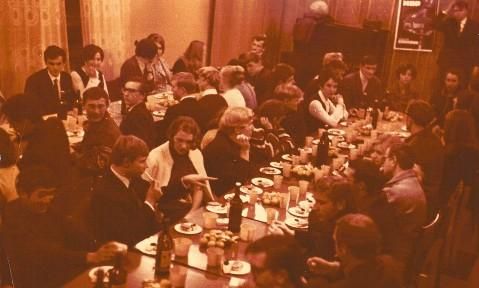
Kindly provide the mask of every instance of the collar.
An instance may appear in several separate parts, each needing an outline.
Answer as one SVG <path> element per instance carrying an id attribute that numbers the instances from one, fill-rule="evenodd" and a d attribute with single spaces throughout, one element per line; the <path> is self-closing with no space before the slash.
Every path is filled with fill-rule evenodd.
<path id="1" fill-rule="evenodd" d="M 115 176 L 124 184 L 127 189 L 128 189 L 130 184 L 130 180 L 127 178 L 121 175 L 116 171 L 115 170 L 112 165 L 111 167 L 110 165 L 110 169 Z"/>
<path id="2" fill-rule="evenodd" d="M 53 81 L 56 79 L 58 79 L 58 83 L 60 83 L 61 75 L 61 73 L 57 76 L 56 77 L 50 74 L 50 73 L 47 68 L 47 72 L 50 79 L 53 84 Z"/>
<path id="3" fill-rule="evenodd" d="M 201 92 L 201 95 L 202 97 L 208 95 L 214 95 L 218 94 L 218 91 L 216 89 L 212 88 L 208 89 L 207 89 Z"/>
<path id="4" fill-rule="evenodd" d="M 459 22 L 461 23 L 459 23 L 461 27 L 464 27 L 466 25 L 468 17 L 465 17 L 464 19 Z"/>
<path id="5" fill-rule="evenodd" d="M 325 103 L 329 100 L 323 93 L 321 90 L 318 90 L 318 94 L 321 99 Z"/>
<path id="6" fill-rule="evenodd" d="M 180 102 L 186 99 L 187 99 L 191 98 L 196 99 L 196 96 L 193 94 L 189 94 L 191 95 L 187 95 L 181 98 Z"/>
<path id="7" fill-rule="evenodd" d="M 359 70 L 359 74 L 361 82 L 363 83 L 367 83 L 368 81 L 368 80 L 364 75 L 361 70 Z"/>

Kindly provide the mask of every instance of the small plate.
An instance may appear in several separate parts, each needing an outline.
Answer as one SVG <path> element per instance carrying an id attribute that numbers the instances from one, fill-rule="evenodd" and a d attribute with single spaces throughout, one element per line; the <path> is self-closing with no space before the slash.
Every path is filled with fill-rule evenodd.
<path id="1" fill-rule="evenodd" d="M 274 185 L 274 182 L 271 180 L 267 178 L 259 177 L 251 179 L 251 182 L 253 185 L 258 186 L 262 188 L 266 188 L 271 187 Z"/>
<path id="2" fill-rule="evenodd" d="M 156 255 L 158 236 L 155 234 L 141 241 L 135 245 L 135 248 L 144 254 L 154 256 Z"/>
<path id="3" fill-rule="evenodd" d="M 249 195 L 243 194 L 241 194 L 240 197 L 243 203 L 245 203 L 249 202 Z M 234 193 L 228 193 L 230 194 L 226 194 L 223 196 L 225 200 L 229 201 L 234 198 Z M 253 186 L 251 186 L 259 189 L 260 189 L 260 188 Z M 242 190 L 241 192 L 243 192 Z M 259 192 L 258 194 L 260 194 Z M 262 190 L 261 191 L 262 193 Z"/>
<path id="4" fill-rule="evenodd" d="M 253 191 L 255 191 L 258 195 L 263 193 L 263 189 L 260 188 L 250 184 L 251 185 L 244 185 L 240 187 L 240 192 L 242 192 L 248 194 Z M 263 179 L 265 179 L 264 177 Z"/>
<path id="5" fill-rule="evenodd" d="M 284 222 L 287 226 L 298 229 L 307 229 L 309 226 L 308 220 L 299 218 L 292 217 L 288 217 Z"/>
<path id="6" fill-rule="evenodd" d="M 217 214 L 226 214 L 228 211 L 228 209 L 226 205 L 224 206 L 213 206 L 207 205 L 206 208 L 206 210 Z"/>
<path id="7" fill-rule="evenodd" d="M 357 147 L 353 144 L 350 144 L 346 142 L 341 142 L 337 144 L 338 147 L 342 149 L 353 149 Z"/>
<path id="8" fill-rule="evenodd" d="M 245 275 L 250 273 L 251 271 L 251 266 L 248 262 L 239 260 L 229 260 L 227 265 L 223 265 L 223 271 L 225 274 L 240 275 Z"/>
<path id="9" fill-rule="evenodd" d="M 281 162 L 272 161 L 271 163 L 270 161 L 270 166 L 275 168 L 282 169 L 282 165 Z"/>
<path id="10" fill-rule="evenodd" d="M 330 129 L 326 130 L 328 131 L 328 134 L 338 136 L 342 136 L 346 134 L 345 131 L 339 129 L 335 129 L 333 128 L 334 129 Z"/>
<path id="11" fill-rule="evenodd" d="M 89 277 L 92 282 L 95 283 L 97 279 L 96 278 L 96 272 L 99 270 L 103 270 L 104 272 L 105 277 L 104 278 L 104 282 L 109 282 L 108 271 L 112 269 L 114 267 L 112 266 L 99 266 L 91 269 L 88 274 Z"/>
<path id="12" fill-rule="evenodd" d="M 267 175 L 279 175 L 281 174 L 281 170 L 278 169 L 273 167 L 263 167 L 259 169 L 260 172 Z"/>
<path id="13" fill-rule="evenodd" d="M 186 224 L 184 223 L 179 223 L 174 226 L 174 230 L 179 233 L 188 235 L 192 235 L 201 233 L 203 229 L 202 228 L 202 227 L 196 224 L 192 223 L 190 224 L 195 224 L 191 227 L 193 228 L 189 231 L 185 231 L 183 227 L 182 229 L 182 224 Z"/>
<path id="14" fill-rule="evenodd" d="M 285 154 L 281 156 L 282 159 L 288 161 L 292 161 L 292 155 L 290 154 Z"/>
<path id="15" fill-rule="evenodd" d="M 160 117 L 164 117 L 166 113 L 166 111 L 154 111 L 151 113 L 155 116 Z"/>
<path id="16" fill-rule="evenodd" d="M 287 212 L 294 216 L 303 218 L 307 218 L 309 214 L 310 213 L 306 212 L 307 211 L 297 206 L 294 207 L 290 207 Z"/>

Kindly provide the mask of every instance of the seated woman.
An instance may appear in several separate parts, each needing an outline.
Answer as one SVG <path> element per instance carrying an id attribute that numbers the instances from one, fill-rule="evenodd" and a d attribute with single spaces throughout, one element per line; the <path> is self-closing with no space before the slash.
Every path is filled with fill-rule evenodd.
<path id="1" fill-rule="evenodd" d="M 323 70 L 320 75 L 318 82 L 319 86 L 318 92 L 314 95 L 308 97 L 305 107 L 307 110 L 307 120 L 310 131 L 315 131 L 319 128 L 323 127 L 327 125 L 330 127 L 337 127 L 340 121 L 347 119 L 348 113 L 342 95 L 337 94 L 338 80 L 330 70 Z"/>
<path id="2" fill-rule="evenodd" d="M 220 88 L 223 92 L 223 96 L 227 103 L 229 107 L 246 107 L 246 102 L 244 96 L 236 86 L 241 84 L 245 78 L 245 71 L 243 67 L 239 66 L 224 66 L 220 71 Z"/>
<path id="3" fill-rule="evenodd" d="M 108 95 L 108 91 L 105 78 L 103 74 L 100 70 L 102 64 L 104 59 L 104 53 L 102 49 L 98 46 L 91 44 L 84 47 L 81 52 L 82 66 L 72 71 L 71 74 L 73 85 L 74 91 L 81 97 L 78 99 L 83 99 L 83 92 L 87 89 L 93 87 L 99 87 L 105 90 Z"/>
<path id="4" fill-rule="evenodd" d="M 415 90 L 412 85 L 412 81 L 416 78 L 417 74 L 416 68 L 411 64 L 402 64 L 397 68 L 396 73 L 396 81 L 393 82 L 392 86 L 389 90 L 389 96 L 388 103 L 393 110 L 403 112 L 406 110 L 407 105 L 410 100 L 414 99 L 418 99 L 418 94 Z"/>
<path id="5" fill-rule="evenodd" d="M 294 235 L 296 238 L 307 251 L 308 256 L 318 256 L 330 260 L 334 259 L 335 253 L 333 234 L 336 220 L 351 211 L 351 185 L 341 178 L 325 177 L 315 184 L 313 193 L 316 203 L 312 209 L 308 217 L 309 226 L 307 231 L 295 230 L 290 229 L 284 222 L 275 221 L 269 228 L 270 234 L 287 234 Z"/>
<path id="6" fill-rule="evenodd" d="M 195 40 L 190 43 L 188 47 L 184 53 L 174 64 L 172 70 L 173 74 L 181 72 L 188 72 L 196 75 L 197 70 L 202 66 L 203 62 L 204 48 L 205 44 L 201 41 Z"/>
<path id="7" fill-rule="evenodd" d="M 252 171 L 250 160 L 250 139 L 253 127 L 253 112 L 249 108 L 243 107 L 229 107 L 224 113 L 220 119 L 218 132 L 213 140 L 205 148 L 203 152 L 205 159 L 205 164 L 206 170 L 210 176 L 218 178 L 219 179 L 211 183 L 214 194 L 219 196 L 225 194 L 234 187 L 236 182 L 245 182 L 250 178 Z"/>
<path id="8" fill-rule="evenodd" d="M 147 160 L 147 168 L 141 178 L 150 182 L 155 181 L 156 190 L 161 190 L 163 194 L 158 204 L 160 209 L 170 219 L 180 219 L 188 213 L 195 210 L 200 207 L 205 191 L 209 200 L 213 198 L 208 180 L 214 179 L 207 176 L 203 161 L 203 156 L 200 150 L 197 148 L 199 144 L 201 131 L 197 123 L 190 117 L 184 116 L 180 116 L 171 124 L 168 130 L 168 141 L 154 149 L 149 154 Z M 194 181 L 193 185 L 186 184 Z"/>
<path id="9" fill-rule="evenodd" d="M 169 65 L 166 60 L 163 56 L 165 52 L 165 41 L 163 37 L 159 34 L 153 33 L 146 38 L 154 41 L 158 48 L 158 52 L 152 64 L 154 80 L 155 82 L 155 91 L 165 91 L 171 89 L 171 81 L 172 73 L 170 70 Z"/>

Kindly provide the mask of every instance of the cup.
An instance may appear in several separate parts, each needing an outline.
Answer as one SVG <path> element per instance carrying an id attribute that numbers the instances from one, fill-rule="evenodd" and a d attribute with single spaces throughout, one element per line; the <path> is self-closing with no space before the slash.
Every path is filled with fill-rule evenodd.
<path id="1" fill-rule="evenodd" d="M 258 193 L 255 191 L 250 191 L 249 194 L 249 204 L 254 205 L 256 204 L 258 196 Z"/>
<path id="2" fill-rule="evenodd" d="M 331 167 L 328 165 L 323 165 L 322 164 L 321 169 L 323 172 L 323 176 L 327 176 L 330 175 L 331 171 Z"/>
<path id="3" fill-rule="evenodd" d="M 277 210 L 273 208 L 266 208 L 266 216 L 267 224 L 270 225 L 272 224 L 274 220 L 277 220 L 279 214 Z"/>
<path id="4" fill-rule="evenodd" d="M 174 265 L 174 266 L 170 268 L 170 278 L 171 286 L 174 287 L 185 287 L 186 278 L 187 272 L 187 268 L 183 266 L 179 265 Z"/>
<path id="5" fill-rule="evenodd" d="M 212 229 L 216 228 L 216 220 L 218 217 L 219 216 L 215 213 L 209 212 L 204 212 L 203 215 L 203 223 L 204 228 L 208 229 Z"/>
<path id="6" fill-rule="evenodd" d="M 308 162 L 308 151 L 305 149 L 299 149 L 300 154 L 299 157 L 299 162 L 302 164 L 307 164 Z"/>
<path id="7" fill-rule="evenodd" d="M 332 140 L 332 145 L 333 147 L 337 147 L 337 146 L 339 142 L 339 137 L 333 137 Z"/>
<path id="8" fill-rule="evenodd" d="M 255 226 L 252 224 L 246 223 L 244 223 L 240 225 L 240 231 L 239 235 L 241 240 L 246 241 L 253 241 L 255 237 L 256 226 Z"/>
<path id="9" fill-rule="evenodd" d="M 313 139 L 315 139 L 311 136 L 306 136 L 305 139 L 305 147 L 311 147 Z"/>
<path id="10" fill-rule="evenodd" d="M 279 207 L 282 208 L 288 208 L 288 206 L 290 198 L 290 194 L 288 193 L 280 193 L 280 198 Z"/>
<path id="11" fill-rule="evenodd" d="M 224 250 L 220 248 L 216 247 L 210 247 L 206 249 L 207 255 L 207 266 L 212 267 L 216 267 L 220 266 L 223 260 L 224 252 Z"/>
<path id="12" fill-rule="evenodd" d="M 375 140 L 376 138 L 377 140 L 378 135 L 378 131 L 375 129 L 371 131 L 371 139 Z"/>
<path id="13" fill-rule="evenodd" d="M 306 194 L 309 184 L 309 181 L 305 180 L 299 180 L 298 184 L 299 186 L 299 193 L 300 197 L 301 197 Z"/>
<path id="14" fill-rule="evenodd" d="M 324 171 L 322 169 L 314 168 L 313 172 L 314 176 L 314 181 L 317 182 L 324 176 Z"/>
<path id="15" fill-rule="evenodd" d="M 288 189 L 288 191 L 290 195 L 290 200 L 295 202 L 296 204 L 298 201 L 299 193 L 299 189 L 301 189 L 297 186 L 289 186 Z"/>
<path id="16" fill-rule="evenodd" d="M 300 156 L 296 155 L 292 155 L 292 165 L 299 165 L 300 163 Z"/>
<path id="17" fill-rule="evenodd" d="M 318 144 L 312 144 L 312 149 L 311 154 L 312 152 L 312 157 L 316 157 L 317 155 Z"/>
<path id="18" fill-rule="evenodd" d="M 333 158 L 332 165 L 332 169 L 335 171 L 340 169 L 338 168 L 340 168 L 342 164 L 341 162 L 342 162 L 341 158 L 335 158 L 334 160 Z"/>
<path id="19" fill-rule="evenodd" d="M 175 238 L 174 241 L 174 248 L 175 256 L 180 257 L 187 257 L 188 255 L 189 249 L 192 244 L 192 240 L 188 238 L 185 238 L 181 237 L 179 238 Z"/>
<path id="20" fill-rule="evenodd" d="M 273 179 L 274 185 L 274 189 L 280 190 L 279 189 L 281 188 L 283 179 L 283 176 L 279 175 L 274 175 Z"/>
<path id="21" fill-rule="evenodd" d="M 290 177 L 292 164 L 291 164 L 287 162 L 282 162 L 282 164 L 283 176 L 287 178 Z"/>
<path id="22" fill-rule="evenodd" d="M 320 128 L 316 131 L 318 131 L 318 138 L 321 138 L 324 132 L 326 132 L 326 129 L 322 128 Z"/>

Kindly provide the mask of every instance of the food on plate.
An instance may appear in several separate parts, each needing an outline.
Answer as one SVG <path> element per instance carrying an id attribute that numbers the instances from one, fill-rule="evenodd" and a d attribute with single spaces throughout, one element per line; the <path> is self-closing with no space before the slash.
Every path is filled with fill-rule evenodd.
<path id="1" fill-rule="evenodd" d="M 232 232 L 227 230 L 227 231 L 218 230 L 214 229 L 216 230 L 211 230 L 211 231 L 202 235 L 199 242 L 201 247 L 215 247 L 222 248 L 227 247 L 233 243 L 237 242 L 239 238 L 238 236 L 234 236 Z"/>

